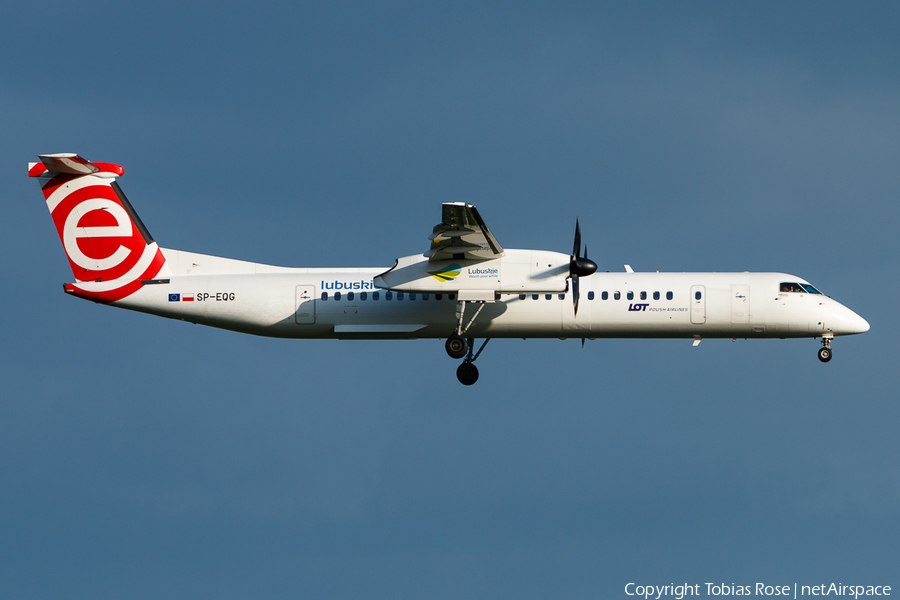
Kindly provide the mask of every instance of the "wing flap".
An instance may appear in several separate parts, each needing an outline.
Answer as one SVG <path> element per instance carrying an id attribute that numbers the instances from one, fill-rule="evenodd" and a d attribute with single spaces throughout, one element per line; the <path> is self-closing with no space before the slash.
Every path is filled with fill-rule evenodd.
<path id="1" fill-rule="evenodd" d="M 497 258 L 503 255 L 504 251 L 486 225 L 474 205 L 459 202 L 455 203 L 446 203 L 442 205 L 442 222 L 433 228 L 433 232 L 429 237 L 432 246 L 425 254 L 431 261 L 472 259 L 473 260 L 484 260 Z"/>

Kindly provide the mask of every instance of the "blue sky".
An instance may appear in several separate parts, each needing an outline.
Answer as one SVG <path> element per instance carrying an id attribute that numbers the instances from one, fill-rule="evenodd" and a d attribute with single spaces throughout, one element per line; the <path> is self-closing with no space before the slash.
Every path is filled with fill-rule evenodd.
<path id="1" fill-rule="evenodd" d="M 900 586 L 900 451 L 894 346 L 900 137 L 899 9 L 892 3 L 602 3 L 543 4 L 293 3 L 47 3 L 0 6 L 0 152 L 5 214 L 0 226 L 12 269 L 3 286 L 0 362 L 0 596 L 7 598 L 461 598 L 624 598 L 625 583 L 845 583 Z M 652 341 L 494 340 L 479 360 L 481 380 L 470 389 L 459 385 L 440 341 L 362 342 L 269 340 L 106 308 L 65 296 L 60 286 L 72 277 L 36 183 L 25 176 L 26 162 L 57 151 L 124 165 L 122 187 L 159 244 L 169 247 L 288 266 L 390 266 L 395 258 L 423 250 L 444 201 L 474 202 L 503 246 L 569 251 L 576 216 L 600 270 L 779 270 L 802 276 L 870 321 L 868 334 L 836 340 L 834 361 L 820 365 L 814 340 Z"/>

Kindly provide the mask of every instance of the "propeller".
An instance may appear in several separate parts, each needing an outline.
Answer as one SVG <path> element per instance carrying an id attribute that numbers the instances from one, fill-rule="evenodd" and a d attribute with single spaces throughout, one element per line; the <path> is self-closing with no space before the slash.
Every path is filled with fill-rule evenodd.
<path id="1" fill-rule="evenodd" d="M 576 227 L 573 252 L 571 256 L 569 271 L 572 282 L 573 302 L 574 313 L 576 317 L 580 295 L 579 284 L 579 277 L 592 275 L 598 269 L 598 265 L 587 257 L 587 247 L 585 244 L 583 255 L 581 253 L 581 235 L 579 222 L 576 218 Z"/>

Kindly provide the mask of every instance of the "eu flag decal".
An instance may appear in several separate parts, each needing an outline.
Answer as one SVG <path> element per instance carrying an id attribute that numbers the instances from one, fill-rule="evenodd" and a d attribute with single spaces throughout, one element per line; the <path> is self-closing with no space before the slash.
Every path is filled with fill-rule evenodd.
<path id="1" fill-rule="evenodd" d="M 176 294 L 169 294 L 168 297 L 168 301 L 171 302 L 179 302 L 180 300 L 180 294 L 174 293 Z"/>

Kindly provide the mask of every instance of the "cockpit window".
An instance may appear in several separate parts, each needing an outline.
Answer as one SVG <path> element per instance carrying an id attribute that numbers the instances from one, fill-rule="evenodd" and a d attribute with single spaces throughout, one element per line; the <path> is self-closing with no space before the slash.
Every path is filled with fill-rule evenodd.
<path id="1" fill-rule="evenodd" d="M 822 293 L 813 286 L 809 284 L 803 284 L 795 282 L 782 282 L 780 285 L 780 292 L 806 293 L 815 294 L 820 294 Z"/>

